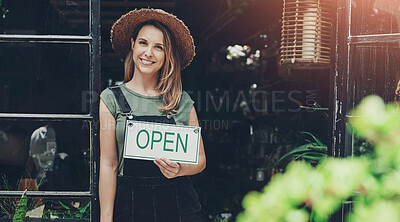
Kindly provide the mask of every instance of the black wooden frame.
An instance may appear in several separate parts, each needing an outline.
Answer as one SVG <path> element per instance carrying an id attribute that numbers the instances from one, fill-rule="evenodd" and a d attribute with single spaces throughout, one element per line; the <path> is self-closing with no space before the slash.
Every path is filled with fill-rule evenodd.
<path id="1" fill-rule="evenodd" d="M 332 18 L 334 22 L 333 27 L 334 31 L 332 35 L 333 39 L 332 48 L 332 62 L 330 76 L 330 93 L 331 97 L 330 102 L 330 133 L 329 137 L 331 140 L 328 147 L 329 155 L 335 157 L 343 157 L 353 155 L 353 137 L 352 133 L 348 131 L 347 126 L 348 118 L 352 118 L 347 114 L 355 105 L 353 91 L 355 84 L 350 77 L 352 69 L 350 62 L 353 51 L 351 46 L 357 44 L 376 44 L 392 42 L 400 42 L 400 33 L 386 34 L 362 35 L 351 35 L 351 0 L 340 0 L 333 3 L 336 10 L 336 18 Z M 345 221 L 347 212 L 351 211 L 352 205 L 351 201 L 343 202 L 341 209 L 330 218 L 330 221 Z"/>
<path id="2" fill-rule="evenodd" d="M 71 114 L 28 114 L 6 113 L 0 113 L 0 120 L 12 120 L 16 121 L 29 119 L 30 120 L 61 120 L 65 121 L 72 120 L 82 120 L 90 122 L 90 182 L 89 191 L 85 192 L 70 192 L 48 191 L 28 191 L 27 194 L 30 197 L 66 197 L 77 198 L 86 197 L 91 199 L 91 221 L 99 221 L 98 191 L 98 173 L 99 151 L 99 130 L 96 123 L 98 122 L 98 110 L 99 106 L 97 97 L 90 98 L 89 114 L 85 115 Z M 60 43 L 81 44 L 89 44 L 89 89 L 95 95 L 99 95 L 101 88 L 100 82 L 101 76 L 101 50 L 100 52 L 101 42 L 100 11 L 100 0 L 89 0 L 90 21 L 89 24 L 89 36 L 58 35 L 20 35 L 0 34 L 0 42 L 18 42 L 41 43 Z M 11 197 L 20 198 L 24 191 L 0 191 L 0 197 Z"/>

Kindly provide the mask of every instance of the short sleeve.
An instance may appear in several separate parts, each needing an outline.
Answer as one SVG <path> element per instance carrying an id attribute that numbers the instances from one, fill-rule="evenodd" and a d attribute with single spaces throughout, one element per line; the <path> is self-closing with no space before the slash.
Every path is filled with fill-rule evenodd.
<path id="1" fill-rule="evenodd" d="M 116 106 L 116 102 L 115 97 L 111 90 L 108 88 L 104 90 L 103 90 L 100 95 L 101 100 L 102 100 L 112 115 L 116 118 L 116 112 L 117 114 Z"/>
<path id="2" fill-rule="evenodd" d="M 189 121 L 190 112 L 193 105 L 194 105 L 194 101 L 192 100 L 190 96 L 187 92 L 183 91 L 177 115 L 177 120 L 185 125 L 187 125 Z"/>

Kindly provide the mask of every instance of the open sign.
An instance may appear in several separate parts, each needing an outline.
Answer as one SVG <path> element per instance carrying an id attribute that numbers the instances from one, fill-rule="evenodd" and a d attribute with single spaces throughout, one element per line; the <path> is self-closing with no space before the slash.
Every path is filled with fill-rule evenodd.
<path id="1" fill-rule="evenodd" d="M 198 156 L 200 139 L 200 127 L 186 126 L 146 122 L 131 120 L 127 120 L 125 134 L 125 141 L 124 158 L 140 159 L 149 160 L 153 160 L 157 157 L 164 157 L 176 162 L 197 164 L 198 160 Z"/>

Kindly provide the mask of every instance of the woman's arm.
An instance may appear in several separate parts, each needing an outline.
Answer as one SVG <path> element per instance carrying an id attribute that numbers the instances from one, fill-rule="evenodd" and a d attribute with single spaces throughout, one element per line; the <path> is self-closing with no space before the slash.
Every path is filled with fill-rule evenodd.
<path id="1" fill-rule="evenodd" d="M 116 190 L 116 181 L 118 164 L 118 160 L 116 144 L 116 136 L 115 132 L 116 126 L 116 122 L 114 118 L 102 100 L 100 100 L 99 118 L 100 120 L 100 164 L 99 187 L 99 197 L 101 214 L 100 215 L 100 222 L 111 222 L 113 219 L 114 202 Z"/>
<path id="2" fill-rule="evenodd" d="M 166 158 L 155 158 L 154 162 L 160 169 L 164 176 L 168 178 L 172 178 L 180 176 L 197 174 L 201 172 L 205 169 L 206 165 L 206 159 L 203 142 L 201 135 L 200 140 L 199 155 L 198 164 L 188 164 L 172 162 Z M 188 126 L 199 126 L 196 112 L 194 106 L 192 106 L 190 113 L 189 119 Z"/>

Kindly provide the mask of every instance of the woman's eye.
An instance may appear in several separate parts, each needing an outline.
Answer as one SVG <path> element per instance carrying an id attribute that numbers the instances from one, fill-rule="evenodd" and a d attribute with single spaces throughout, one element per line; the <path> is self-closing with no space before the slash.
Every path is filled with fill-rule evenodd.
<path id="1" fill-rule="evenodd" d="M 162 50 L 163 50 L 163 47 L 161 46 L 156 46 L 157 49 Z"/>
<path id="2" fill-rule="evenodd" d="M 139 44 L 146 45 L 146 42 L 144 41 L 140 41 Z"/>

